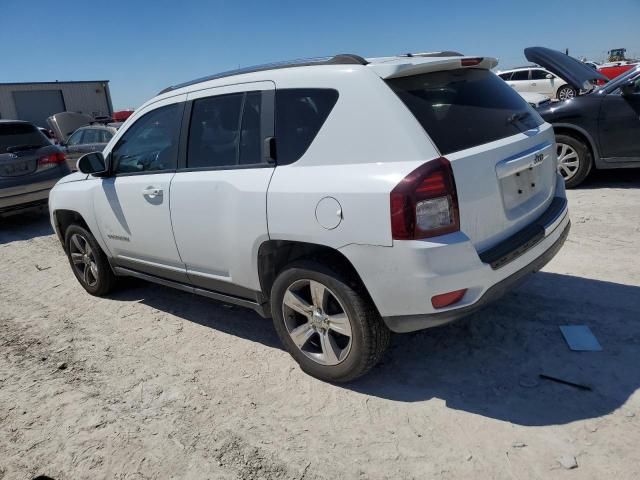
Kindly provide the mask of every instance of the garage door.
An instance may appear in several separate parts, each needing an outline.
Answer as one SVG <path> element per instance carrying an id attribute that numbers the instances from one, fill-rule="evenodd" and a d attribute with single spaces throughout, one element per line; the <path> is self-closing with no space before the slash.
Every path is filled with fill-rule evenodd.
<path id="1" fill-rule="evenodd" d="M 40 127 L 47 127 L 46 118 L 54 114 L 65 111 L 65 106 L 61 90 L 39 90 L 35 91 L 14 91 L 13 94 L 18 119 L 29 121 Z"/>

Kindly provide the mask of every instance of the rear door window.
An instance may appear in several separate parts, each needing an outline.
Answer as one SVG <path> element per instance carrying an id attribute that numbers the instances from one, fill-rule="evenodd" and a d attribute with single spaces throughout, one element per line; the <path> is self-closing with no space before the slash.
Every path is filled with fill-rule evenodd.
<path id="1" fill-rule="evenodd" d="M 542 118 L 527 104 L 521 96 L 490 71 L 481 69 L 456 69 L 388 80 L 387 83 L 409 109 L 425 130 L 443 155 L 501 139 L 540 126 L 543 122 Z"/>
<path id="2" fill-rule="evenodd" d="M 510 80 L 513 74 L 513 72 L 507 72 L 509 73 L 505 73 L 499 74 L 499 77 L 506 81 Z"/>
<path id="3" fill-rule="evenodd" d="M 196 99 L 193 103 L 189 132 L 187 156 L 187 168 L 218 168 L 225 169 L 265 163 L 262 157 L 262 91 L 251 91 Z"/>
<path id="4" fill-rule="evenodd" d="M 248 92 L 245 99 L 241 124 L 240 136 L 239 159 L 239 164 L 246 165 L 261 163 L 262 140 L 261 133 L 261 92 Z"/>
<path id="5" fill-rule="evenodd" d="M 531 71 L 531 79 L 534 80 L 543 80 L 547 78 L 548 72 L 539 69 L 535 69 Z"/>
<path id="6" fill-rule="evenodd" d="M 28 123 L 6 123 L 0 125 L 0 154 L 18 150 L 27 149 L 26 147 L 37 148 L 51 144 L 42 133 L 34 126 Z"/>
<path id="7" fill-rule="evenodd" d="M 88 129 L 84 131 L 83 143 L 85 144 L 89 144 L 100 143 L 101 136 L 100 133 L 101 131 L 97 129 Z"/>
<path id="8" fill-rule="evenodd" d="M 338 91 L 331 89 L 282 89 L 276 91 L 276 105 L 275 128 L 277 159 L 277 165 L 285 165 L 297 161 L 307 150 L 315 138 L 337 101 L 338 97 Z"/>
<path id="9" fill-rule="evenodd" d="M 510 79 L 510 81 L 524 81 L 529 80 L 529 70 L 519 70 L 521 71 L 516 71 L 512 73 L 512 75 Z"/>

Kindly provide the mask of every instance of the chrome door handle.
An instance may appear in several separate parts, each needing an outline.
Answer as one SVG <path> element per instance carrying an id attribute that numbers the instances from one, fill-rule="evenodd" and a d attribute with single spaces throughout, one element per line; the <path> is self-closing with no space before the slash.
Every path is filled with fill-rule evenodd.
<path id="1" fill-rule="evenodd" d="M 143 195 L 152 198 L 158 197 L 163 195 L 163 190 L 159 188 L 151 187 L 145 188 L 142 192 Z"/>

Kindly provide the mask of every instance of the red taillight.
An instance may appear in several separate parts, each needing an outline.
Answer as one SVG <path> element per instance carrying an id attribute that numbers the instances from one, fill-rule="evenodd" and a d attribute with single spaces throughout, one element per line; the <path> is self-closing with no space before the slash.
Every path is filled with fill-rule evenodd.
<path id="1" fill-rule="evenodd" d="M 57 152 L 41 157 L 38 161 L 38 167 L 46 167 L 58 165 L 63 163 L 67 160 L 63 152 Z"/>
<path id="2" fill-rule="evenodd" d="M 437 295 L 432 297 L 431 301 L 433 308 L 443 308 L 454 304 L 460 301 L 464 296 L 467 290 L 468 289 L 462 289 L 460 290 L 454 291 L 443 294 Z"/>
<path id="3" fill-rule="evenodd" d="M 456 188 L 450 163 L 447 159 L 442 157 L 426 163 L 409 174 L 391 191 L 390 200 L 392 237 L 397 240 L 408 240 L 426 238 L 454 232 L 459 230 L 459 214 Z"/>
<path id="4" fill-rule="evenodd" d="M 480 64 L 483 60 L 482 56 L 477 58 L 465 58 L 461 59 L 461 66 L 465 67 L 470 66 L 474 66 Z"/>

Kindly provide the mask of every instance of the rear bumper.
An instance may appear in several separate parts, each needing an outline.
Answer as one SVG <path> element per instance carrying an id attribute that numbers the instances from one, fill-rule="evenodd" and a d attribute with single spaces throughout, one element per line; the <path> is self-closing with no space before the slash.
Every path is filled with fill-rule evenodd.
<path id="1" fill-rule="evenodd" d="M 480 310 L 514 288 L 530 274 L 538 271 L 546 265 L 557 253 L 563 245 L 570 230 L 570 222 L 567 222 L 560 236 L 543 254 L 527 265 L 492 286 L 474 303 L 468 306 L 439 313 L 424 315 L 417 315 L 384 317 L 384 321 L 390 330 L 399 333 L 405 333 L 442 325 L 464 317 Z"/>
<path id="2" fill-rule="evenodd" d="M 43 189 L 4 197 L 0 197 L 0 213 L 4 214 L 9 212 L 36 207 L 42 205 L 46 205 L 47 203 L 49 193 L 55 182 L 53 184 Z"/>
<path id="3" fill-rule="evenodd" d="M 486 252 L 478 253 L 469 238 L 462 231 L 425 241 L 395 241 L 393 247 L 380 247 L 357 245 L 350 245 L 340 249 L 357 270 L 377 308 L 388 327 L 394 332 L 408 332 L 441 325 L 467 315 L 481 308 L 515 286 L 523 277 L 542 268 L 560 249 L 568 235 L 570 224 L 566 200 L 561 190 L 558 196 L 539 219 Z M 436 295 L 463 289 L 467 290 L 463 298 L 453 306 L 437 309 L 431 304 L 431 298 Z"/>
<path id="4" fill-rule="evenodd" d="M 47 203 L 49 192 L 58 181 L 69 173 L 69 168 L 65 164 L 57 167 L 20 178 L 4 178 L 0 179 L 0 213 L 6 213 L 39 206 Z"/>

